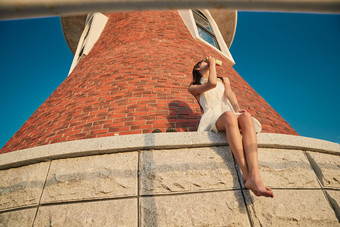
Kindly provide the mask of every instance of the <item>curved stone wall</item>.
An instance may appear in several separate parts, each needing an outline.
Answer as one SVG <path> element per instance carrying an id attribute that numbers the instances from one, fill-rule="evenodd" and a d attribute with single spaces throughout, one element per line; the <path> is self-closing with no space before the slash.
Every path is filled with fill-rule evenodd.
<path id="1" fill-rule="evenodd" d="M 338 226 L 340 214 L 339 210 L 340 198 L 340 144 L 298 136 L 262 133 L 258 135 L 260 171 L 265 184 L 272 188 L 275 194 L 274 199 L 256 197 L 244 187 L 240 178 L 240 173 L 223 134 L 190 132 L 118 136 L 74 141 L 48 145 L 12 152 L 1 155 L 0 164 L 0 223 L 4 226 L 88 226 L 225 226 L 229 225 L 252 226 L 307 226 Z"/>

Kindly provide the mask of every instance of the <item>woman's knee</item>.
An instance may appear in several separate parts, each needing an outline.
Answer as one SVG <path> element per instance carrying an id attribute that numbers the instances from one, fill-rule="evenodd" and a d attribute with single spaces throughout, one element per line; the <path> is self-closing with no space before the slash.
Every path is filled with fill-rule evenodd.
<path id="1" fill-rule="evenodd" d="M 252 118 L 252 116 L 249 112 L 245 112 L 241 114 L 240 117 L 248 119 Z"/>
<path id="2" fill-rule="evenodd" d="M 237 125 L 237 120 L 236 116 L 233 112 L 229 111 L 225 111 L 227 112 L 224 112 L 221 116 L 224 120 L 227 125 Z"/>
<path id="3" fill-rule="evenodd" d="M 238 120 L 240 124 L 245 124 L 249 123 L 248 124 L 253 122 L 252 115 L 248 112 L 244 112 L 246 113 L 242 113 L 239 117 Z"/>

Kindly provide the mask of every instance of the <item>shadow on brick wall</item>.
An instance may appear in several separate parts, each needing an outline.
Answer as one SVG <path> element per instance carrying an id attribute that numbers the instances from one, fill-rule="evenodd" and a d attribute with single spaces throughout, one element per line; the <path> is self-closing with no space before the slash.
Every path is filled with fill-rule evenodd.
<path id="1" fill-rule="evenodd" d="M 175 100 L 168 104 L 169 109 L 168 122 L 169 126 L 174 128 L 178 131 L 185 132 L 192 131 L 196 131 L 200 120 L 201 115 L 198 113 L 193 112 L 190 106 L 186 103 L 182 101 L 176 100 Z"/>

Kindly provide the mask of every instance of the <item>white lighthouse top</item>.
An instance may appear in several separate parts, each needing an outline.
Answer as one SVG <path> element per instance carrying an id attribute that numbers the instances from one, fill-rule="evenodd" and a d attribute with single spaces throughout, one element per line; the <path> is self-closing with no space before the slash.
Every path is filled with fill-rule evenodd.
<path id="1" fill-rule="evenodd" d="M 236 29 L 237 21 L 237 11 L 235 10 L 213 9 L 215 10 L 209 10 L 219 29 L 227 46 L 230 48 L 233 41 Z M 78 15 L 76 16 L 62 16 L 61 21 L 62 29 L 67 43 L 72 53 L 75 54 L 80 37 L 84 29 L 86 22 L 87 15 Z"/>

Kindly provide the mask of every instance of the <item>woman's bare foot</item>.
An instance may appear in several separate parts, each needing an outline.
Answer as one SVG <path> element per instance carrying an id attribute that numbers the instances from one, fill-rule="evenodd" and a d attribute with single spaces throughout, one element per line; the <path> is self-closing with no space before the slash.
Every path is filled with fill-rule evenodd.
<path id="1" fill-rule="evenodd" d="M 257 180 L 250 178 L 246 180 L 245 187 L 250 190 L 257 196 L 262 196 L 269 197 L 273 198 L 274 196 L 274 195 L 271 189 L 266 187 L 265 186 L 262 181 L 261 179 L 257 179 Z"/>

